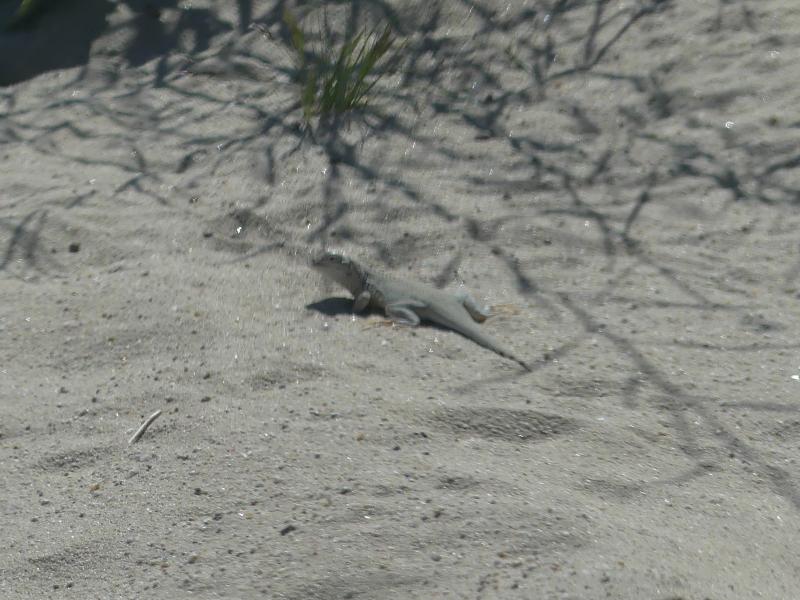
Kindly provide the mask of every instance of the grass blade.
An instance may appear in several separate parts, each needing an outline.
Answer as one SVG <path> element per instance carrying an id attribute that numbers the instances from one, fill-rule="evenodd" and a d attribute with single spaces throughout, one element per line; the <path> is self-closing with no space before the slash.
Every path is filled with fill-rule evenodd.
<path id="1" fill-rule="evenodd" d="M 285 7 L 283 14 L 283 20 L 289 30 L 293 47 L 300 54 L 303 64 L 305 63 L 305 36 L 297 21 L 289 9 Z"/>
<path id="2" fill-rule="evenodd" d="M 325 27 L 319 26 L 321 45 L 318 52 L 308 47 L 308 38 L 292 13 L 286 8 L 283 13 L 283 20 L 289 32 L 293 49 L 298 55 L 300 65 L 297 78 L 301 85 L 301 102 L 304 117 L 307 122 L 315 115 L 323 116 L 331 112 L 340 113 L 365 104 L 365 98 L 383 74 L 375 73 L 376 66 L 388 53 L 395 41 L 389 25 L 368 30 L 365 26 L 352 37 L 344 40 L 338 50 L 330 42 L 332 35 L 329 30 L 327 11 L 323 15 Z"/>
<path id="3" fill-rule="evenodd" d="M 306 122 L 309 122 L 315 111 L 315 104 L 317 89 L 317 75 L 315 67 L 311 67 L 308 72 L 306 81 L 301 98 L 301 103 L 303 107 L 304 118 Z"/>

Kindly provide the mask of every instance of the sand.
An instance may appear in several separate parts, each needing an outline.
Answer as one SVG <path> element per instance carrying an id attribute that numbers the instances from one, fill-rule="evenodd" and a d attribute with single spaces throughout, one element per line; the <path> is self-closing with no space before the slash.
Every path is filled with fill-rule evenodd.
<path id="1" fill-rule="evenodd" d="M 0 594 L 1 598 L 540 599 L 785 599 L 797 595 L 800 530 L 800 293 L 799 6 L 791 0 L 698 2 L 694 0 L 350 3 L 353 20 L 388 19 L 407 43 L 394 70 L 374 88 L 370 106 L 339 121 L 304 129 L 278 2 L 134 2 L 65 3 L 28 30 L 0 35 L 0 502 Z M 372 327 L 375 316 L 352 316 L 349 296 L 306 267 L 308 255 L 324 247 L 343 251 L 380 270 L 455 290 L 462 284 L 486 304 L 513 304 L 483 327 L 533 366 L 531 374 L 447 330 Z M 127 440 L 156 409 L 164 411 L 136 444 Z"/>

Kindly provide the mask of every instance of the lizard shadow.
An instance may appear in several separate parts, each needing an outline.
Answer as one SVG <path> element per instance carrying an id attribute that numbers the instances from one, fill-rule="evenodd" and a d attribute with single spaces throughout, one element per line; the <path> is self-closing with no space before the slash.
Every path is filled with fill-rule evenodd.
<path id="1" fill-rule="evenodd" d="M 353 308 L 354 302 L 353 298 L 339 297 L 330 297 L 319 301 L 307 304 L 305 308 L 330 317 L 343 315 L 352 316 L 365 319 L 371 316 L 378 316 L 382 318 L 386 318 L 382 310 L 369 307 L 360 313 L 356 313 Z M 432 321 L 426 319 L 422 319 L 419 327 L 431 328 L 431 329 L 453 333 L 457 335 L 463 335 L 456 331 Z M 406 325 L 397 325 L 403 327 L 411 327 Z"/>
<path id="2" fill-rule="evenodd" d="M 330 297 L 319 301 L 307 304 L 304 308 L 312 310 L 329 317 L 346 315 L 347 316 L 354 316 L 361 319 L 365 319 L 376 315 L 385 318 L 384 312 L 379 309 L 374 309 L 370 307 L 361 312 L 354 312 L 354 299 L 343 297 Z M 445 331 L 449 330 L 425 319 L 420 324 Z"/>
<path id="3" fill-rule="evenodd" d="M 352 298 L 338 297 L 331 297 L 319 301 L 308 304 L 305 308 L 329 316 L 348 315 L 353 314 L 353 302 Z M 367 311 L 361 315 L 367 314 L 371 313 Z"/>
<path id="4" fill-rule="evenodd" d="M 376 323 L 372 323 L 367 326 L 376 325 L 388 325 L 415 330 L 418 326 L 402 323 L 394 323 L 387 319 L 383 311 L 369 307 L 361 313 L 355 313 L 353 309 L 354 302 L 352 298 L 330 297 L 319 301 L 307 304 L 305 309 L 312 310 L 329 317 L 344 315 L 350 315 L 364 320 L 373 315 L 379 315 L 382 319 Z M 475 341 L 470 335 L 466 335 L 455 329 L 449 328 L 427 319 L 422 319 L 419 325 L 426 328 L 455 334 L 470 340 Z M 531 368 L 515 358 L 501 354 L 524 365 L 527 372 L 530 372 Z"/>

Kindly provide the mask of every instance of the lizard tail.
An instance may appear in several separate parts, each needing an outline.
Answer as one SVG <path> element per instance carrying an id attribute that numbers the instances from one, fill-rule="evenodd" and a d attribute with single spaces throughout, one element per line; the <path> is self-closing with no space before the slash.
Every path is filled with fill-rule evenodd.
<path id="1" fill-rule="evenodd" d="M 501 356 L 510 360 L 514 361 L 527 371 L 531 373 L 532 369 L 526 362 L 519 358 L 503 350 L 496 347 L 491 347 L 489 348 Z"/>
<path id="2" fill-rule="evenodd" d="M 496 343 L 495 341 L 476 329 L 474 329 L 465 335 L 480 345 L 497 354 L 518 364 L 528 372 L 532 371 L 530 365 Z M 461 331 L 460 330 L 453 327 L 457 331 Z"/>
<path id="3" fill-rule="evenodd" d="M 452 330 L 457 332 L 481 346 L 501 356 L 517 363 L 524 368 L 528 373 L 532 371 L 531 367 L 525 362 L 506 350 L 491 338 L 483 332 L 470 320 L 457 320 L 448 318 L 440 313 L 433 316 L 425 315 L 431 320 Z M 467 316 L 467 312 L 464 308 L 464 315 Z"/>
<path id="4" fill-rule="evenodd" d="M 530 372 L 533 370 L 532 369 L 527 363 L 522 360 L 515 357 L 511 357 L 512 361 L 513 360 L 523 367 L 526 371 Z"/>

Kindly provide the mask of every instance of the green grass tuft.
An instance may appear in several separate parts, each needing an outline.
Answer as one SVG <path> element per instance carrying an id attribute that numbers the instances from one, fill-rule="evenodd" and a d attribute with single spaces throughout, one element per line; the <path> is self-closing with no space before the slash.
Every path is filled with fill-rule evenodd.
<path id="1" fill-rule="evenodd" d="M 337 53 L 333 52 L 326 40 L 322 41 L 323 46 L 319 52 L 314 52 L 308 47 L 306 34 L 290 11 L 286 9 L 283 14 L 283 19 L 289 31 L 292 46 L 298 58 L 298 79 L 301 85 L 301 102 L 306 123 L 314 116 L 323 117 L 332 114 L 338 114 L 367 104 L 369 92 L 383 75 L 375 72 L 378 63 L 387 56 L 396 39 L 387 24 L 382 30 L 377 27 L 369 32 L 365 27 L 353 37 L 344 41 Z"/>
<path id="2" fill-rule="evenodd" d="M 19 0 L 19 4 L 17 10 L 3 27 L 6 30 L 11 30 L 23 25 L 33 19 L 45 3 L 44 0 Z"/>

